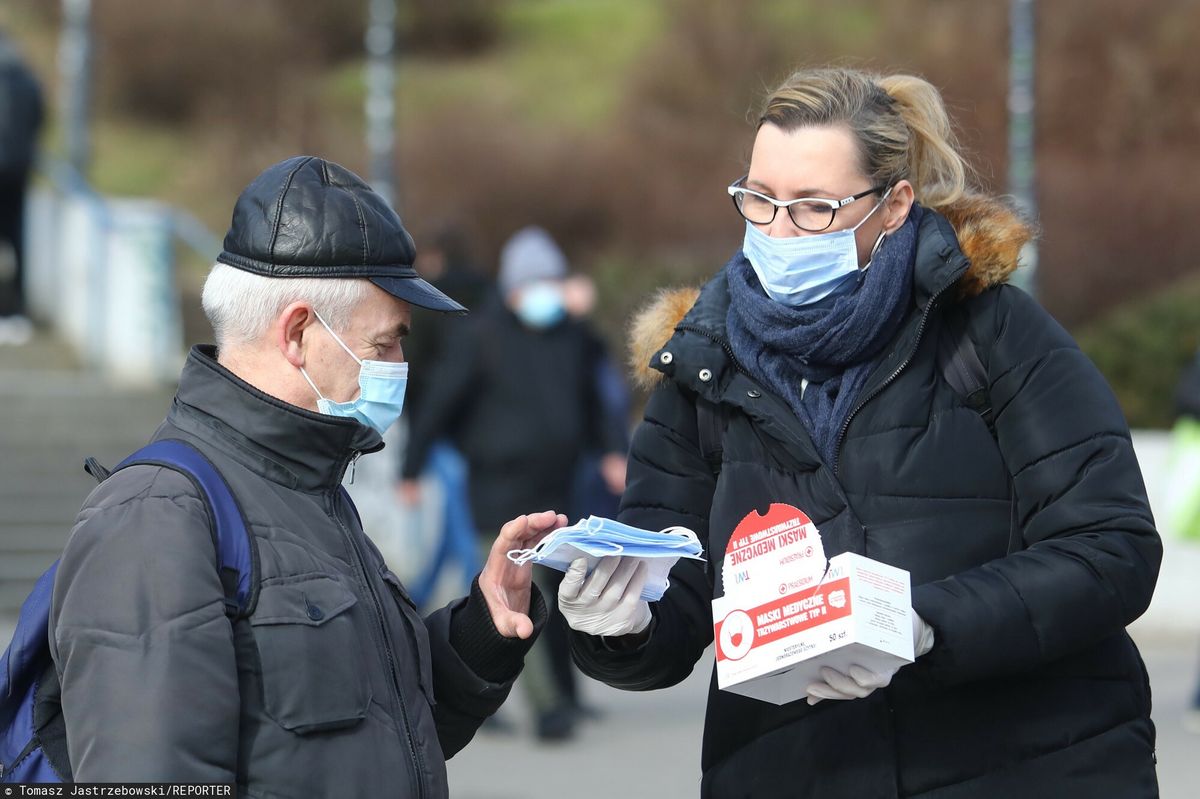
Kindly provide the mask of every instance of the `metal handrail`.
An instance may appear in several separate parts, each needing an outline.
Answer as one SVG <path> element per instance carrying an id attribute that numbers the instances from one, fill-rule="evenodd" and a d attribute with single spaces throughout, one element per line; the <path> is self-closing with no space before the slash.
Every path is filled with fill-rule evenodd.
<path id="1" fill-rule="evenodd" d="M 212 261 L 222 248 L 222 240 L 191 212 L 167 204 L 171 221 L 171 229 L 174 237 L 201 258 Z M 44 176 L 61 193 L 78 193 L 97 203 L 103 203 L 105 199 L 69 161 L 47 154 L 40 154 L 37 161 L 36 171 Z"/>

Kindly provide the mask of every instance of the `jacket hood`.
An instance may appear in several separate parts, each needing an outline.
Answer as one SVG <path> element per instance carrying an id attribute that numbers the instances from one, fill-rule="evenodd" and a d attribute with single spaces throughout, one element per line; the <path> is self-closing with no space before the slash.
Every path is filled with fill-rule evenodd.
<path id="1" fill-rule="evenodd" d="M 992 287 L 1004 283 L 1017 267 L 1020 249 L 1037 235 L 1034 226 L 1003 200 L 978 194 L 969 194 L 950 205 L 934 209 L 950 223 L 956 233 L 959 247 L 969 262 L 969 268 L 956 282 L 956 293 L 960 300 L 975 296 Z M 699 286 L 659 290 L 635 317 L 631 325 L 629 338 L 630 366 L 635 384 L 646 391 L 654 387 L 664 376 L 648 366 L 652 357 L 672 336 L 676 327 L 694 306 L 701 291 Z"/>

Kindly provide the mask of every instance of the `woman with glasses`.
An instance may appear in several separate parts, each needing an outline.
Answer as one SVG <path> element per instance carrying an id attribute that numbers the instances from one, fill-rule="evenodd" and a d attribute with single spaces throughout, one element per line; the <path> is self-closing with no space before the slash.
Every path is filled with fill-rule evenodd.
<path id="1" fill-rule="evenodd" d="M 588 576 L 578 562 L 564 580 L 558 602 L 573 632 L 574 657 L 586 673 L 616 687 L 642 691 L 674 685 L 686 677 L 714 637 L 713 600 L 754 573 L 725 574 L 726 548 L 738 523 L 779 503 L 800 510 L 818 528 L 827 557 L 852 551 L 910 573 L 914 662 L 903 666 L 825 668 L 793 701 L 778 705 L 711 687 L 703 741 L 703 797 L 1156 797 L 1149 683 L 1139 655 L 1124 628 L 1148 607 L 1162 552 L 1123 415 L 1101 376 L 1062 328 L 1024 292 L 1005 284 L 1033 231 L 1010 208 L 972 188 L 939 92 L 922 78 L 838 69 L 797 71 L 767 98 L 746 174 L 727 189 L 745 225 L 742 247 L 700 291 L 665 293 L 635 324 L 636 361 L 653 392 L 633 444 L 620 520 L 646 529 L 688 526 L 705 542 L 707 564 L 681 559 L 661 602 L 639 600 L 643 568 L 610 558 Z M 954 371 L 981 384 L 968 394 Z"/>

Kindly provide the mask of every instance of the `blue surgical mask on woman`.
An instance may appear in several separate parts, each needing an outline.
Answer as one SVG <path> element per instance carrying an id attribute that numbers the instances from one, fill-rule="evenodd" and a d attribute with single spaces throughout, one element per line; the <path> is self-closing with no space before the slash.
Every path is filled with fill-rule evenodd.
<path id="1" fill-rule="evenodd" d="M 841 291 L 849 290 L 860 274 L 855 231 L 881 207 L 889 194 L 890 188 L 875 206 L 859 223 L 848 229 L 813 235 L 779 238 L 769 236 L 747 220 L 743 251 L 767 295 L 777 302 L 793 307 L 812 304 Z M 872 258 L 882 241 L 885 233 L 881 233 L 872 250 Z"/>
<path id="2" fill-rule="evenodd" d="M 300 366 L 300 372 L 318 396 L 317 407 L 320 412 L 327 415 L 352 418 L 384 434 L 401 415 L 406 390 L 409 367 L 407 362 L 391 362 L 358 358 L 320 315 L 316 314 L 317 318 L 333 338 L 360 366 L 358 382 L 361 392 L 356 399 L 346 402 L 335 402 L 325 398 L 304 369 Z"/>

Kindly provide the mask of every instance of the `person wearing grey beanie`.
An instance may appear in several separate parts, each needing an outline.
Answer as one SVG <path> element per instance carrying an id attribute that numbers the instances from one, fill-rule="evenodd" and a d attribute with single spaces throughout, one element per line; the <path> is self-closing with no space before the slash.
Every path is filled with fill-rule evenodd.
<path id="1" fill-rule="evenodd" d="M 537 330 L 550 328 L 562 321 L 566 314 L 562 284 L 567 275 L 567 259 L 551 236 L 542 227 L 530 226 L 517 231 L 501 249 L 498 285 L 505 302 L 526 327 Z"/>
<path id="2" fill-rule="evenodd" d="M 612 420 L 601 406 L 597 364 L 605 356 L 603 344 L 584 322 L 569 317 L 563 284 L 568 275 L 568 260 L 549 233 L 540 227 L 526 227 L 514 233 L 499 251 L 498 296 L 474 312 L 444 349 L 454 355 L 440 360 L 430 382 L 426 400 L 413 425 L 402 473 L 402 496 L 415 496 L 415 480 L 427 462 L 433 443 L 448 436 L 468 463 L 470 513 L 483 537 L 492 534 L 492 521 L 514 506 L 565 509 L 571 504 L 574 476 L 584 453 L 598 452 L 621 466 L 613 478 L 615 494 L 624 488 L 625 420 Z M 522 678 L 535 714 L 536 736 L 544 742 L 570 738 L 583 711 L 577 701 L 565 627 L 551 619 L 543 640 L 530 651 Z M 552 598 L 561 574 L 540 569 L 533 575 L 545 595 Z"/>
<path id="3" fill-rule="evenodd" d="M 567 276 L 567 259 L 552 237 L 542 227 L 528 226 L 518 231 L 510 237 L 501 250 L 500 258 L 499 285 L 505 294 L 534 282 L 546 280 L 561 280 Z"/>

